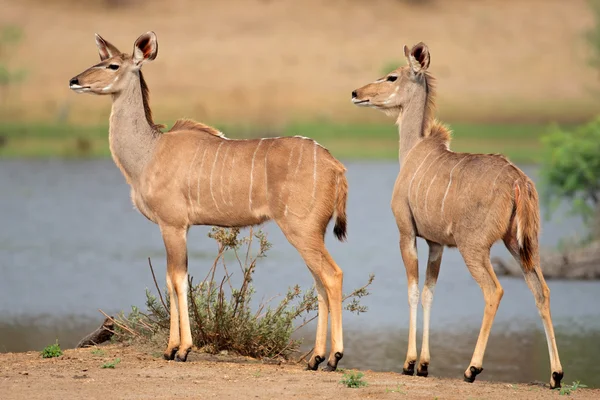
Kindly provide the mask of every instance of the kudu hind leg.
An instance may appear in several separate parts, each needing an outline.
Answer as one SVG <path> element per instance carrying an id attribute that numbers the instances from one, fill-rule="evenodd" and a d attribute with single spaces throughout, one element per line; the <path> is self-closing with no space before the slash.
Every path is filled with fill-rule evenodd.
<path id="1" fill-rule="evenodd" d="M 180 361 L 186 361 L 189 352 L 192 346 L 191 328 L 190 327 L 188 307 L 187 255 L 186 240 L 187 232 L 187 228 L 177 228 L 160 226 L 167 254 L 167 283 L 170 299 L 170 308 L 171 312 L 170 321 L 170 333 L 168 346 L 164 354 L 165 358 Z"/>
<path id="2" fill-rule="evenodd" d="M 459 245 L 459 249 L 471 274 L 481 288 L 484 296 L 485 303 L 484 314 L 476 346 L 469 366 L 464 374 L 464 380 L 468 382 L 474 382 L 477 375 L 483 371 L 482 367 L 484 355 L 491 329 L 498 307 L 503 296 L 503 290 L 493 270 L 489 257 L 489 253 L 490 249 L 480 250 L 467 249 L 463 248 Z"/>
<path id="3" fill-rule="evenodd" d="M 409 327 L 408 346 L 406 358 L 403 367 L 403 374 L 408 375 L 413 375 L 417 358 L 416 334 L 417 326 L 417 310 L 419 298 L 418 277 L 418 257 L 417 253 L 416 240 L 415 236 L 401 233 L 400 238 L 400 249 L 407 276 L 409 312 Z"/>
<path id="4" fill-rule="evenodd" d="M 180 343 L 179 320 L 179 315 L 177 307 L 177 298 L 169 269 L 167 267 L 166 282 L 169 296 L 170 310 L 170 328 L 167 348 L 163 355 L 166 360 L 173 360 L 177 351 L 179 350 Z"/>
<path id="5" fill-rule="evenodd" d="M 533 294 L 537 308 L 542 320 L 546 336 L 551 366 L 551 371 L 550 386 L 552 389 L 561 387 L 561 381 L 563 377 L 563 370 L 560 361 L 551 317 L 550 306 L 550 291 L 543 276 L 539 263 L 535 266 L 533 270 L 526 270 L 522 265 L 519 253 L 519 249 L 516 234 L 508 236 L 504 239 L 504 243 L 515 259 L 521 266 L 523 270 L 525 280 Z M 539 255 L 535 258 L 539 260 Z"/>
<path id="6" fill-rule="evenodd" d="M 300 247 L 298 249 L 315 279 L 319 296 L 319 312 L 315 350 L 308 364 L 308 369 L 315 370 L 324 359 L 326 346 L 328 311 L 331 315 L 331 350 L 325 371 L 335 371 L 339 361 L 343 356 L 342 306 L 342 292 L 343 274 L 341 270 L 335 263 L 323 245 L 316 248 L 310 247 L 306 248 Z"/>
<path id="7" fill-rule="evenodd" d="M 431 311 L 431 307 L 433 299 L 434 289 L 438 278 L 441 262 L 443 250 L 443 246 L 437 243 L 428 241 L 429 249 L 429 255 L 425 281 L 423 290 L 421 294 L 421 298 L 423 310 L 423 336 L 421 352 L 417 369 L 417 376 L 428 377 L 428 367 L 430 362 L 429 339 L 429 330 Z"/>

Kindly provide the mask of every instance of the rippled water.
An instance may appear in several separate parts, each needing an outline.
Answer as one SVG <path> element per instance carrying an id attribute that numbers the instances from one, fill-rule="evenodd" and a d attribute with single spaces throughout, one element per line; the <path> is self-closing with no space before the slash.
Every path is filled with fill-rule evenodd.
<path id="1" fill-rule="evenodd" d="M 135 211 L 129 199 L 129 189 L 111 160 L 85 161 L 0 161 L 0 351 L 16 351 L 41 348 L 58 337 L 64 346 L 72 346 L 103 319 L 97 308 L 111 313 L 144 303 L 145 289 L 154 287 L 146 258 L 150 256 L 164 286 L 164 248 L 158 228 Z M 363 300 L 370 312 L 358 316 L 347 313 L 344 317 L 346 349 L 342 366 L 401 371 L 406 349 L 408 313 L 405 275 L 398 248 L 398 234 L 389 204 L 398 166 L 396 162 L 351 162 L 347 163 L 350 191 L 348 207 L 349 239 L 347 243 L 338 243 L 329 232 L 326 245 L 344 272 L 344 286 L 347 291 L 365 283 L 370 273 L 376 274 L 371 295 Z M 470 359 L 476 340 L 483 312 L 483 297 L 456 250 L 446 250 L 432 308 L 431 373 L 437 376 L 461 377 Z M 500 278 L 505 291 L 490 338 L 481 378 L 516 381 L 548 380 L 549 364 L 543 329 L 531 294 L 522 279 Z M 596 361 L 600 356 L 600 282 L 551 281 L 552 310 L 566 381 L 579 380 L 589 385 L 600 386 L 600 366 Z M 255 282 L 258 298 L 267 298 L 285 292 L 286 288 L 297 283 L 304 287 L 312 285 L 312 278 L 299 256 L 273 223 L 264 226 L 274 247 L 255 273 Z M 190 274 L 203 278 L 216 249 L 214 242 L 206 237 L 208 227 L 193 227 L 189 237 Z M 552 221 L 544 222 L 541 245 L 551 249 L 563 238 L 582 234 L 580 222 L 567 217 L 563 207 Z M 423 277 L 427 250 L 426 243 L 418 242 Z M 315 326 L 309 326 L 302 331 L 307 344 L 312 345 Z M 509 256 L 501 244 L 493 248 L 492 255 Z M 523 168 L 536 181 L 535 168 Z"/>

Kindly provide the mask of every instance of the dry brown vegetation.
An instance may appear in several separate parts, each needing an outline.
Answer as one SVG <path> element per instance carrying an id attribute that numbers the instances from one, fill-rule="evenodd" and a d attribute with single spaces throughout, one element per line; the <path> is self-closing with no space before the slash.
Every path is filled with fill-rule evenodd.
<path id="1" fill-rule="evenodd" d="M 242 0 L 212 1 L 173 0 L 169 1 L 106 0 L 86 1 L 0 0 L 0 24 L 15 23 L 22 27 L 26 38 L 11 63 L 27 68 L 29 77 L 19 90 L 13 88 L 9 114 L 16 119 L 55 119 L 61 112 L 71 122 L 104 122 L 109 112 L 109 102 L 86 96 L 76 96 L 68 90 L 68 80 L 98 60 L 93 33 L 98 32 L 125 51 L 130 53 L 135 37 L 148 30 L 155 30 L 159 39 L 159 57 L 144 69 L 153 94 L 152 103 L 158 120 L 172 120 L 183 115 L 212 122 L 277 124 L 300 118 L 329 118 L 340 121 L 375 120 L 381 118 L 377 113 L 363 113 L 350 105 L 350 90 L 382 73 L 384 67 L 402 59 L 402 45 L 427 42 L 432 52 L 432 73 L 439 78 L 439 97 L 442 117 L 458 120 L 482 120 L 519 121 L 553 119 L 580 120 L 594 113 L 599 103 L 589 90 L 596 84 L 597 75 L 587 64 L 588 50 L 582 33 L 594 23 L 585 0 L 470 1 L 466 0 L 424 2 L 383 0 L 290 1 Z"/>

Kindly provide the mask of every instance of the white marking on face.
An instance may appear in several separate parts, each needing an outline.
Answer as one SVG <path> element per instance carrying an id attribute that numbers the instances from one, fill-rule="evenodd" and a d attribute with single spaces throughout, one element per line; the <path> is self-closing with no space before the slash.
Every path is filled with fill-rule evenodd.
<path id="1" fill-rule="evenodd" d="M 258 151 L 264 139 L 263 137 L 262 139 L 260 139 L 255 150 L 253 154 L 251 166 L 250 178 L 249 199 L 249 209 L 252 210 L 252 199 L 253 179 L 253 174 L 255 162 L 255 158 Z"/>
<path id="2" fill-rule="evenodd" d="M 441 210 L 442 218 L 444 218 L 444 212 L 445 200 L 448 194 L 449 190 L 451 186 L 453 174 L 454 169 L 459 165 L 466 159 L 468 158 L 468 156 L 464 156 L 451 170 L 449 180 L 449 182 L 443 198 L 442 203 Z"/>
<path id="3" fill-rule="evenodd" d="M 216 208 L 219 213 L 221 211 L 220 210 L 217 202 L 214 195 L 213 188 L 213 175 L 216 164 L 218 157 L 219 152 L 223 142 L 219 144 L 215 157 L 211 171 L 210 178 L 210 191 L 212 199 Z"/>

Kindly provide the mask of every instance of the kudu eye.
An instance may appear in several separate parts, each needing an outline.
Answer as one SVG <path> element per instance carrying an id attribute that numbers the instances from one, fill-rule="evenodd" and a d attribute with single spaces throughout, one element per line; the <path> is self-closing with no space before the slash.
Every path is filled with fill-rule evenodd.
<path id="1" fill-rule="evenodd" d="M 106 67 L 109 69 L 114 70 L 118 70 L 120 66 L 117 64 L 110 64 Z"/>
<path id="2" fill-rule="evenodd" d="M 398 77 L 396 76 L 391 75 L 387 77 L 386 80 L 387 81 L 392 82 L 396 81 Z"/>

